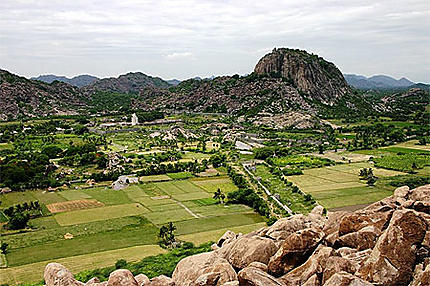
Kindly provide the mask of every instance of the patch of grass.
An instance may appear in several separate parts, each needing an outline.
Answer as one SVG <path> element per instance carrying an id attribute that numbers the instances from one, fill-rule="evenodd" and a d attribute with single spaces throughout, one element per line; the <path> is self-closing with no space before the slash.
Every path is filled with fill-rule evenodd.
<path id="1" fill-rule="evenodd" d="M 96 221 L 103 221 L 103 220 L 136 215 L 143 214 L 150 211 L 139 203 L 131 203 L 133 204 L 128 204 L 109 206 L 91 209 L 81 210 L 63 213 L 59 213 L 54 216 L 58 223 L 63 226 L 78 224 Z"/>
<path id="2" fill-rule="evenodd" d="M 88 195 L 100 202 L 104 203 L 106 205 L 115 205 L 132 203 L 132 201 L 126 194 L 123 190 L 114 190 L 109 188 L 101 187 L 97 187 L 99 188 L 94 188 L 82 190 L 82 192 L 83 192 Z"/>
<path id="3" fill-rule="evenodd" d="M 430 151 L 422 149 L 415 149 L 400 147 L 389 147 L 380 149 L 391 153 L 396 153 L 411 154 L 409 153 L 417 154 L 421 154 L 430 155 Z"/>
<path id="4" fill-rule="evenodd" d="M 202 191 L 198 192 L 195 192 L 183 194 L 175 194 L 171 197 L 179 201 L 195 200 L 199 199 L 203 199 L 212 197 L 212 195 L 206 192 Z"/>
<path id="5" fill-rule="evenodd" d="M 153 199 L 150 197 L 147 196 L 145 197 L 134 198 L 136 199 L 134 200 L 144 205 L 152 210 L 154 206 L 164 205 L 167 204 L 171 204 L 175 202 L 173 200 L 169 198 L 161 199 Z"/>
<path id="6" fill-rule="evenodd" d="M 216 178 L 194 179 L 192 179 L 192 182 L 196 185 L 202 188 L 209 193 L 213 194 L 219 187 L 224 194 L 235 191 L 238 189 L 228 177 L 216 177 Z"/>
<path id="7" fill-rule="evenodd" d="M 208 198 L 193 200 L 191 201 L 193 204 L 197 206 L 212 205 L 217 203 L 217 201 L 211 197 L 209 198 Z"/>
<path id="8" fill-rule="evenodd" d="M 164 175 L 152 175 L 139 177 L 139 180 L 142 182 L 154 182 L 169 181 L 173 179 L 168 176 L 163 174 Z"/>
<path id="9" fill-rule="evenodd" d="M 82 271 L 88 272 L 88 269 L 107 267 L 113 265 L 117 260 L 122 259 L 131 262 L 138 261 L 145 257 L 164 253 L 168 252 L 157 245 L 142 245 L 100 252 L 56 259 L 55 261 L 63 265 L 73 273 L 75 274 Z M 0 270 L 0 283 L 7 283 L 11 285 L 18 283 L 27 283 L 39 281 L 43 278 L 44 270 L 48 261 L 34 263 Z"/>
<path id="10" fill-rule="evenodd" d="M 148 213 L 144 214 L 145 218 L 146 218 L 154 224 L 156 225 L 160 225 L 165 224 L 169 222 L 175 222 L 185 220 L 193 219 L 194 217 L 184 209 L 182 208 L 178 208 L 180 209 L 175 209 L 162 212 L 156 212 Z"/>
<path id="11" fill-rule="evenodd" d="M 64 190 L 66 191 L 62 191 L 58 194 L 67 200 L 78 200 L 87 199 L 91 198 L 91 196 L 79 190 Z"/>
<path id="12" fill-rule="evenodd" d="M 203 232 L 193 233 L 178 236 L 179 240 L 188 241 L 197 244 L 206 243 L 204 242 L 212 241 L 216 242 L 228 229 L 236 233 L 241 233 L 245 234 L 259 229 L 266 226 L 266 223 L 262 222 L 263 223 L 258 223 L 254 224 L 237 226 L 233 227 L 224 227 L 220 229 L 212 230 Z"/>
<path id="13" fill-rule="evenodd" d="M 374 187 L 358 187 L 356 188 L 352 188 L 340 189 L 332 191 L 314 193 L 313 195 L 317 200 L 320 204 L 329 209 L 334 208 L 340 207 L 357 205 L 364 204 L 369 204 L 382 199 L 388 196 L 392 195 L 392 192 Z"/>
<path id="14" fill-rule="evenodd" d="M 174 180 L 179 180 L 186 179 L 194 177 L 194 175 L 192 173 L 188 172 L 180 172 L 176 173 L 168 173 L 167 176 Z"/>
<path id="15" fill-rule="evenodd" d="M 195 206 L 190 205 L 189 207 L 193 213 L 203 217 L 215 216 L 230 215 L 241 213 L 251 213 L 254 211 L 249 207 L 244 205 L 236 204 L 231 204 L 227 205 L 221 204 L 215 204 L 217 205 Z M 187 205 L 186 203 L 183 204 Z"/>
<path id="16" fill-rule="evenodd" d="M 41 217 L 33 219 L 32 218 L 29 222 L 29 224 L 32 228 L 41 229 L 50 229 L 54 228 L 59 227 L 59 225 L 53 216 L 48 216 L 46 217 Z"/>
<path id="17" fill-rule="evenodd" d="M 124 217 L 122 218 L 112 219 L 103 221 L 103 223 L 97 222 L 93 222 L 76 225 L 66 226 L 59 226 L 58 224 L 54 225 L 52 221 L 46 220 L 46 218 L 40 218 L 40 220 L 34 224 L 41 227 L 36 231 L 23 232 L 4 236 L 3 240 L 9 244 L 11 249 L 19 248 L 23 248 L 31 246 L 40 245 L 45 243 L 64 239 L 63 234 L 70 233 L 75 237 L 83 236 L 123 229 L 126 227 L 137 227 L 148 223 L 143 217 Z"/>
<path id="18" fill-rule="evenodd" d="M 248 213 L 244 214 L 238 213 L 240 214 L 234 214 L 203 218 L 184 221 L 177 222 L 175 225 L 177 226 L 177 234 L 181 235 L 193 233 L 197 233 L 220 229 L 226 229 L 237 226 L 253 224 L 263 222 L 263 218 L 259 215 L 255 213 Z"/>
<path id="19" fill-rule="evenodd" d="M 8 260 L 12 266 L 27 264 L 46 260 L 50 260 L 96 252 L 104 251 L 139 245 L 152 244 L 156 244 L 157 240 L 158 229 L 151 224 L 147 223 L 137 227 L 133 227 L 93 234 L 76 237 L 68 240 L 62 239 L 45 243 L 41 245 L 35 245 L 10 251 L 7 255 Z"/>
<path id="20" fill-rule="evenodd" d="M 410 154 L 398 155 L 394 155 L 384 156 L 380 158 L 374 158 L 375 166 L 388 169 L 400 171 L 405 172 L 412 172 L 422 168 L 430 165 L 430 155 L 420 155 L 409 153 Z"/>

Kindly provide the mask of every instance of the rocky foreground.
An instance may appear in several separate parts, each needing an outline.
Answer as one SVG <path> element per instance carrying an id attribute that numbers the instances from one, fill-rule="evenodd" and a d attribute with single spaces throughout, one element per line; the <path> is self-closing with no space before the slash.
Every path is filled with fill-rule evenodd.
<path id="1" fill-rule="evenodd" d="M 60 264 L 52 263 L 47 265 L 44 276 L 47 286 L 92 285 L 158 286 L 213 285 L 225 286 L 244 285 L 272 286 L 279 285 L 327 286 L 366 285 L 430 285 L 430 184 L 411 190 L 407 187 L 402 187 L 395 190 L 394 195 L 355 212 L 330 212 L 324 216 L 322 207 L 317 207 L 307 216 L 297 215 L 277 221 L 274 225 L 259 230 L 246 235 L 236 234 L 230 231 L 226 232 L 217 243 L 213 245 L 213 251 L 188 257 L 179 262 L 172 277 L 161 276 L 150 279 L 143 274 L 135 276 L 128 270 L 117 270 L 111 273 L 108 281 L 100 283 L 96 277 L 85 284 L 74 279 L 72 274 Z"/>

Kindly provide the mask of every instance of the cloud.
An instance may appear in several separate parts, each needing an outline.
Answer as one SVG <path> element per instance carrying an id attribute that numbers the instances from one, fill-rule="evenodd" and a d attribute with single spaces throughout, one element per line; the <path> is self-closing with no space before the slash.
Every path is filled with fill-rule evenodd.
<path id="1" fill-rule="evenodd" d="M 171 60 L 182 59 L 186 59 L 193 58 L 193 54 L 189 52 L 185 52 L 177 53 L 179 52 L 175 52 L 170 54 L 169 54 L 165 56 L 167 59 Z"/>
<path id="2" fill-rule="evenodd" d="M 430 82 L 430 76 L 427 68 L 430 64 L 430 38 L 427 33 L 430 22 L 430 7 L 427 0 L 410 0 L 406 2 L 399 0 L 356 0 L 344 1 L 322 0 L 264 0 L 239 1 L 235 0 L 76 0 L 72 1 L 56 0 L 37 1 L 25 0 L 0 0 L 0 59 L 1 67 L 26 76 L 32 76 L 44 73 L 56 73 L 71 76 L 82 73 L 90 73 L 100 76 L 113 76 L 126 71 L 137 70 L 167 78 L 188 78 L 198 75 L 203 77 L 215 74 L 243 74 L 251 72 L 258 59 L 274 47 L 286 47 L 301 48 L 320 55 L 333 62 L 345 72 L 368 75 L 383 73 L 395 76 L 405 76 L 416 81 Z M 180 59 L 196 59 L 184 65 L 177 64 Z"/>

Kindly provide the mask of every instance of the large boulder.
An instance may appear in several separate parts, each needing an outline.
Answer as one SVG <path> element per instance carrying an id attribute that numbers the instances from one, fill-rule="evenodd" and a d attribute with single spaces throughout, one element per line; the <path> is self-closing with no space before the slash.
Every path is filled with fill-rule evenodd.
<path id="1" fill-rule="evenodd" d="M 323 284 L 328 280 L 335 274 L 339 272 L 345 272 L 353 274 L 356 270 L 354 264 L 347 259 L 342 257 L 336 256 L 331 256 L 326 261 L 324 266 L 322 282 Z"/>
<path id="2" fill-rule="evenodd" d="M 135 279 L 139 286 L 143 286 L 148 284 L 150 281 L 150 279 L 144 274 L 140 274 L 136 276 L 135 275 Z"/>
<path id="3" fill-rule="evenodd" d="M 220 255 L 219 256 L 224 258 L 234 267 L 238 269 L 242 269 L 246 267 L 251 263 L 255 261 L 263 263 L 268 264 L 271 257 L 275 254 L 278 249 L 273 239 L 256 235 L 246 235 L 240 237 L 232 242 L 226 245 L 216 252 Z"/>
<path id="4" fill-rule="evenodd" d="M 361 229 L 357 231 L 346 234 L 338 238 L 335 244 L 338 247 L 348 247 L 355 248 L 359 250 L 363 250 L 372 248 L 375 246 L 376 242 L 382 232 L 379 229 L 372 225 L 370 225 Z"/>
<path id="5" fill-rule="evenodd" d="M 334 248 L 319 245 L 314 252 L 305 263 L 291 271 L 279 278 L 279 281 L 287 285 L 296 286 L 304 284 L 307 281 L 315 274 L 322 276 L 325 264 L 329 257 L 336 255 Z"/>
<path id="6" fill-rule="evenodd" d="M 111 273 L 109 277 L 107 285 L 110 286 L 139 286 L 133 275 L 129 270 L 123 269 L 118 269 Z"/>
<path id="7" fill-rule="evenodd" d="M 281 247 L 270 260 L 268 266 L 269 271 L 272 275 L 279 276 L 286 273 L 304 262 L 312 253 L 316 247 L 323 237 L 324 233 L 320 230 L 312 229 L 304 229 L 291 234 L 286 239 Z"/>
<path id="8" fill-rule="evenodd" d="M 243 269 L 238 273 L 239 284 L 242 286 L 285 286 L 284 284 L 279 281 L 274 277 L 270 275 L 266 272 L 261 269 L 256 267 L 251 266 Z"/>
<path id="9" fill-rule="evenodd" d="M 427 228 L 425 220 L 412 210 L 397 210 L 394 213 L 387 229 L 380 237 L 369 258 L 364 262 L 358 272 L 358 276 L 373 283 L 387 285 L 405 285 L 410 281 L 416 259 L 416 245 L 423 241 Z"/>
<path id="10" fill-rule="evenodd" d="M 374 285 L 358 277 L 346 272 L 340 272 L 331 276 L 323 285 L 324 286 L 372 286 Z"/>
<path id="11" fill-rule="evenodd" d="M 171 278 L 164 275 L 162 275 L 152 278 L 148 284 L 145 284 L 145 286 L 175 286 L 175 282 Z"/>
<path id="12" fill-rule="evenodd" d="M 182 286 L 187 286 L 196 283 L 196 285 L 221 285 L 224 283 L 237 280 L 237 274 L 227 260 L 217 256 L 215 252 L 209 252 L 188 257 L 181 260 L 176 267 L 171 278 L 175 281 L 175 285 Z"/>
<path id="13" fill-rule="evenodd" d="M 49 263 L 45 268 L 44 274 L 44 278 L 46 286 L 82 286 L 85 284 L 83 283 L 78 281 L 74 278 L 73 274 L 62 265 L 58 263 Z"/>

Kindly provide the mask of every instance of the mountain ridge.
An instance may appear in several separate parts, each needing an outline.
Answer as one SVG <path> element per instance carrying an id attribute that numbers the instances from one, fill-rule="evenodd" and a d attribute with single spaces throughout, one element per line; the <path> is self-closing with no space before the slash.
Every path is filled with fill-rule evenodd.
<path id="1" fill-rule="evenodd" d="M 41 75 L 37 77 L 32 77 L 29 79 L 33 80 L 44 81 L 42 82 L 51 83 L 57 81 L 63 82 L 78 87 L 83 87 L 93 83 L 98 80 L 99 80 L 99 78 L 88 74 L 78 75 L 71 78 L 69 78 L 65 76 L 59 76 L 52 74 L 49 74 L 45 75 Z"/>
<path id="2" fill-rule="evenodd" d="M 348 84 L 356 88 L 365 90 L 374 89 L 385 89 L 406 88 L 412 86 L 417 83 L 415 83 L 404 77 L 400 78 L 398 80 L 390 76 L 384 75 L 375 75 L 368 77 L 362 75 L 352 74 L 343 74 Z"/>

